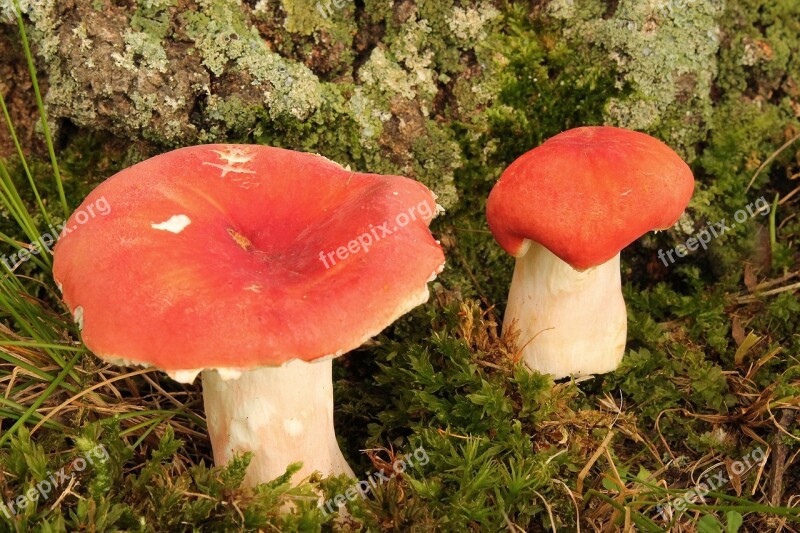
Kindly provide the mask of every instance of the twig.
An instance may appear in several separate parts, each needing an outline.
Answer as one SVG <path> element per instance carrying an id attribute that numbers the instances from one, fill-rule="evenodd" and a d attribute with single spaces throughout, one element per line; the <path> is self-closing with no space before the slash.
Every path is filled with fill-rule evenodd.
<path id="1" fill-rule="evenodd" d="M 753 303 L 759 301 L 761 297 L 771 296 L 777 294 L 789 291 L 793 291 L 800 288 L 800 282 L 792 284 L 756 294 L 744 296 L 737 298 L 736 302 L 739 304 Z"/>
<path id="2" fill-rule="evenodd" d="M 783 486 L 786 457 L 788 451 L 786 445 L 782 442 L 782 433 L 776 433 L 773 439 L 773 447 L 774 451 L 769 483 L 768 494 L 770 505 L 775 506 L 780 506 L 783 494 Z M 779 423 L 781 426 L 788 427 L 793 421 L 795 417 L 795 412 L 791 409 L 783 409 Z"/>
<path id="3" fill-rule="evenodd" d="M 548 514 L 551 524 L 551 528 L 554 533 L 557 533 L 557 530 L 555 526 L 555 521 L 553 516 L 551 507 L 546 500 L 538 491 L 534 490 L 533 491 L 542 501 Z"/>
<path id="4" fill-rule="evenodd" d="M 747 192 L 753 184 L 756 179 L 765 168 L 779 155 L 792 144 L 800 138 L 800 132 L 783 145 L 777 150 L 770 155 L 758 168 L 748 184 L 746 188 L 745 192 Z"/>
<path id="5" fill-rule="evenodd" d="M 754 287 L 752 291 L 748 291 L 748 294 L 754 294 L 759 292 L 763 290 L 785 282 L 790 280 L 800 275 L 800 271 L 794 271 L 796 272 L 791 272 L 782 277 L 767 281 L 762 282 L 758 284 Z"/>
<path id="6" fill-rule="evenodd" d="M 48 420 L 64 408 L 75 401 L 99 388 L 103 387 L 111 383 L 134 376 L 159 370 L 155 368 L 145 368 L 139 370 L 117 376 L 103 381 L 94 385 L 71 397 L 61 404 L 52 409 L 48 414 L 43 416 L 42 420 L 33 427 L 30 431 L 31 436 L 36 431 Z"/>
<path id="7" fill-rule="evenodd" d="M 790 199 L 796 194 L 800 191 L 800 185 L 793 190 L 781 199 L 778 203 L 778 205 L 782 205 Z"/>
<path id="8" fill-rule="evenodd" d="M 615 432 L 610 429 L 606 436 L 596 451 L 592 455 L 587 463 L 580 472 L 577 479 L 576 490 L 580 497 L 583 498 L 583 482 L 585 478 L 594 464 L 604 452 L 613 437 Z"/>

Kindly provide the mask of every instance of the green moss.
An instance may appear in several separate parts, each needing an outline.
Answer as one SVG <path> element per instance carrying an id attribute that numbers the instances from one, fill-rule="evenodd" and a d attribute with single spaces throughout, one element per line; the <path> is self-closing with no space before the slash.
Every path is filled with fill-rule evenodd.
<path id="1" fill-rule="evenodd" d="M 260 105 L 244 101 L 236 96 L 225 97 L 218 95 L 211 95 L 206 101 L 203 113 L 208 125 L 201 135 L 204 140 L 212 141 L 220 138 L 241 136 L 257 124 L 259 115 L 263 109 Z"/>
<path id="2" fill-rule="evenodd" d="M 112 451 L 112 467 L 84 472 L 68 497 L 51 511 L 49 501 L 29 510 L 18 529 L 53 523 L 52 529 L 186 530 L 199 523 L 210 529 L 468 531 L 577 529 L 572 495 L 580 494 L 582 526 L 612 529 L 630 520 L 642 529 L 696 529 L 693 515 L 672 526 L 655 518 L 654 504 L 675 498 L 644 483 L 677 489 L 698 483 L 696 465 L 719 460 L 730 464 L 755 446 L 754 439 L 777 443 L 775 421 L 799 394 L 800 304 L 796 291 L 788 290 L 756 304 L 742 304 L 744 263 L 751 261 L 755 219 L 671 267 L 662 267 L 654 253 L 762 197 L 784 196 L 797 186 L 798 159 L 793 146 L 765 168 L 748 192 L 746 186 L 761 163 L 800 128 L 796 111 L 800 6 L 792 1 L 737 0 L 721 11 L 711 2 L 636 3 L 588 0 L 512 3 L 496 16 L 486 2 L 368 0 L 343 6 L 328 22 L 303 17 L 278 0 L 259 2 L 254 9 L 232 1 L 189 3 L 182 15 L 166 3 L 139 4 L 130 32 L 160 35 L 164 13 L 170 13 L 170 29 L 160 43 L 174 69 L 173 41 L 186 44 L 183 28 L 191 25 L 192 58 L 212 75 L 192 82 L 192 91 L 203 95 L 191 109 L 198 139 L 252 141 L 321 153 L 359 170 L 407 174 L 430 185 L 450 208 L 432 227 L 447 252 L 447 268 L 432 286 L 433 300 L 397 322 L 382 337 L 336 362 L 336 425 L 344 449 L 358 473 L 375 470 L 364 447 L 387 447 L 401 453 L 423 446 L 431 460 L 378 488 L 370 498 L 349 502 L 346 516 L 321 516 L 313 489 L 332 496 L 348 487 L 343 480 L 312 480 L 293 490 L 283 478 L 252 491 L 238 489 L 247 458 L 221 469 L 197 465 L 209 456 L 204 438 L 185 446 L 164 430 L 169 421 L 149 420 L 138 405 L 125 438 L 141 441 L 133 457 L 112 425 L 65 434 L 41 427 L 34 443 L 21 434 L 0 455 L 2 493 L 17 494 L 75 450 L 103 441 Z M 620 369 L 607 375 L 560 384 L 511 364 L 516 347 L 497 333 L 514 261 L 492 240 L 484 218 L 485 197 L 504 168 L 519 155 L 566 128 L 612 121 L 637 123 L 689 154 L 694 148 L 698 192 L 677 227 L 642 239 L 624 251 L 623 286 L 629 314 L 628 347 Z M 81 199 L 89 184 L 145 155 L 109 150 L 79 134 L 68 136 L 63 161 L 69 199 Z M 159 111 L 190 105 L 174 96 L 169 103 L 145 88 L 130 94 L 134 112 L 120 138 L 156 138 L 162 150 L 166 139 L 194 140 L 171 118 L 159 124 Z M 796 269 L 800 219 L 793 201 L 778 209 L 777 245 L 756 281 L 779 278 Z M 755 469 L 742 477 L 742 499 L 709 498 L 701 513 L 723 512 L 725 503 L 741 510 L 768 497 Z M 296 99 L 312 98 L 298 115 L 269 100 L 268 92 L 287 91 L 289 65 L 297 65 L 315 89 L 297 89 Z M 135 377 L 115 383 L 124 398 L 149 390 L 153 384 Z M 48 80 L 74 96 L 80 91 L 69 71 L 56 71 Z M 75 47 L 91 48 L 92 24 L 74 27 Z M 187 412 L 201 411 L 198 390 L 179 388 Z M 339 16 L 350 21 L 354 37 L 332 42 Z M 326 66 L 342 43 L 348 43 L 344 66 L 330 71 Z M 740 355 L 739 327 L 762 338 Z M 72 111 L 87 119 L 101 109 L 76 99 Z M 89 386 L 103 374 L 87 361 L 79 372 Z M 187 435 L 203 426 L 194 415 L 174 425 Z M 762 527 L 772 516 L 744 512 L 749 528 Z M 798 465 L 786 465 L 786 500 L 792 493 Z M 88 398 L 74 422 L 106 415 L 91 409 Z M 274 48 L 265 55 L 250 21 Z M 703 41 L 707 28 L 720 28 L 717 44 Z M 675 53 L 678 39 L 686 39 L 691 58 Z M 591 468 L 583 469 L 601 445 L 605 451 Z M 785 436 L 790 458 L 798 443 Z M 161 74 L 145 61 L 140 72 Z M 42 183 L 46 164 L 33 167 Z M 172 394 L 167 378 L 154 382 Z M 660 50 L 646 55 L 643 46 L 656 44 Z M 624 507 L 616 514 L 606 497 Z M 689 91 L 681 81 L 696 76 Z M 294 498 L 293 513 L 281 507 Z"/>
<path id="3" fill-rule="evenodd" d="M 790 151 L 777 157 L 775 163 L 762 171 L 748 192 L 747 187 L 760 165 L 787 140 L 792 131 L 800 130 L 796 102 L 790 97 L 799 64 L 797 54 L 786 54 L 787 49 L 796 49 L 800 44 L 799 30 L 800 5 L 793 2 L 777 2 L 764 9 L 758 8 L 758 2 L 748 1 L 729 4 L 722 18 L 723 32 L 727 37 L 720 55 L 718 83 L 719 94 L 712 118 L 708 145 L 699 161 L 701 185 L 692 202 L 690 213 L 698 226 L 708 222 L 732 218 L 734 213 L 764 194 L 771 203 L 774 192 L 765 192 L 771 185 L 786 194 L 790 189 L 785 180 L 785 171 L 779 170 L 793 163 Z M 744 224 L 740 224 L 724 239 L 712 244 L 711 258 L 715 273 L 741 269 L 741 253 L 750 253 L 755 246 L 756 224 L 767 225 L 766 219 L 760 216 Z M 785 84 L 776 86 L 776 80 L 785 80 Z M 772 252 L 780 254 L 780 248 Z"/>
<path id="4" fill-rule="evenodd" d="M 274 51 L 289 59 L 305 64 L 323 79 L 329 80 L 352 77 L 352 65 L 356 55 L 354 49 L 354 39 L 359 30 L 356 19 L 356 3 L 350 0 L 261 0 L 256 3 L 252 13 L 253 19 L 257 21 Z"/>
<path id="5" fill-rule="evenodd" d="M 131 16 L 130 25 L 133 30 L 145 33 L 154 39 L 164 39 L 169 34 L 170 28 L 170 8 L 175 6 L 176 0 L 145 0 L 137 4 L 137 9 Z"/>
<path id="6" fill-rule="evenodd" d="M 340 8 L 336 4 L 344 4 L 343 0 L 338 0 L 335 5 L 332 0 L 282 0 L 281 4 L 286 14 L 284 26 L 288 32 L 303 35 L 310 35 L 317 31 L 329 28 L 333 26 L 331 20 Z"/>
<path id="7" fill-rule="evenodd" d="M 456 205 L 459 195 L 455 183 L 455 173 L 462 165 L 462 157 L 459 146 L 455 140 L 451 131 L 434 123 L 428 123 L 425 133 L 412 142 L 411 151 L 415 165 L 414 175 L 419 176 L 420 181 L 424 182 L 438 195 L 437 203 L 447 208 Z"/>

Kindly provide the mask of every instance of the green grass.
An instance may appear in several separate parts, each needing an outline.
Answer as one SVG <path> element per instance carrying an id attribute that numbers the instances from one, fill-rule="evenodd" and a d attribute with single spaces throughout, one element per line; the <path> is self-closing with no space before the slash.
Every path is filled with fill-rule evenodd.
<path id="1" fill-rule="evenodd" d="M 500 102 L 487 112 L 486 129 L 476 133 L 468 123 L 451 125 L 470 161 L 457 177 L 461 191 L 474 194 L 433 228 L 446 247 L 450 267 L 434 285 L 432 301 L 395 324 L 375 344 L 351 353 L 336 366 L 336 424 L 342 447 L 357 473 L 372 472 L 398 456 L 422 447 L 430 459 L 378 488 L 370 498 L 349 503 L 346 513 L 326 514 L 317 507 L 319 492 L 325 500 L 347 490 L 348 480 L 311 478 L 296 488 L 287 481 L 291 473 L 254 489 L 241 489 L 247 456 L 223 468 L 212 467 L 198 385 L 180 386 L 152 369 L 120 369 L 103 363 L 87 352 L 51 278 L 52 256 L 46 250 L 19 264 L 0 268 L 0 502 L 13 501 L 101 444 L 109 457 L 81 470 L 45 498 L 37 498 L 8 519 L 0 507 L 0 531 L 169 531 L 210 530 L 321 531 L 554 531 L 620 529 L 726 532 L 797 528 L 800 469 L 796 459 L 800 430 L 793 414 L 800 405 L 800 300 L 798 296 L 800 221 L 797 198 L 789 198 L 800 163 L 781 137 L 782 127 L 797 126 L 775 110 L 785 103 L 766 102 L 767 111 L 755 114 L 732 88 L 721 95 L 716 113 L 725 126 L 712 132 L 696 165 L 699 198 L 689 210 L 696 228 L 728 216 L 757 194 L 774 200 L 768 221 L 769 262 L 758 271 L 742 266 L 759 255 L 753 223 L 713 244 L 714 249 L 664 269 L 653 258 L 657 249 L 682 239 L 672 231 L 644 239 L 624 253 L 625 295 L 629 311 L 629 348 L 619 371 L 589 379 L 556 383 L 515 363 L 514 339 L 497 332 L 512 263 L 491 240 L 482 217 L 483 199 L 498 172 L 521 152 L 562 128 L 600 120 L 607 95 L 617 91 L 603 67 L 574 62 L 568 46 L 558 43 L 516 6 L 502 47 L 512 58 Z M 26 157 L 1 94 L 0 105 L 16 155 L 0 164 L 0 241 L 7 256 L 27 248 L 76 206 L 84 192 L 74 181 L 92 166 L 68 157 L 77 149 L 107 150 L 108 144 L 86 135 L 58 151 L 50 134 L 22 17 L 18 18 L 20 38 L 42 124 L 46 158 Z M 678 501 L 722 468 L 730 479 L 677 513 Z M 768 452 L 767 461 L 737 474 L 732 465 L 758 448 Z M 759 77 L 731 62 L 720 77 Z M 507 139 L 495 153 L 482 159 L 484 145 Z M 664 520 L 658 511 L 665 506 L 674 510 Z M 537 87 L 517 81 L 541 78 Z"/>

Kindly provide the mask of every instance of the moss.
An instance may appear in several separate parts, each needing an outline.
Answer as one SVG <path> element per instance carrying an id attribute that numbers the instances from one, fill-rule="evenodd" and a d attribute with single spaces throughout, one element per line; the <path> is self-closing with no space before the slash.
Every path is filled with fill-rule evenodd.
<path id="1" fill-rule="evenodd" d="M 765 168 L 748 192 L 744 189 L 758 167 L 799 129 L 797 84 L 800 5 L 792 1 L 737 0 L 712 17 L 692 0 L 633 4 L 582 0 L 510 3 L 495 17 L 485 2 L 367 0 L 345 5 L 340 12 L 355 28 L 353 39 L 332 43 L 328 29 L 301 29 L 301 19 L 282 12 L 289 0 L 245 4 L 231 2 L 171 5 L 141 16 L 152 22 L 135 23 L 108 1 L 103 20 L 60 14 L 62 49 L 52 60 L 49 82 L 72 93 L 68 117 L 97 117 L 92 126 L 118 136 L 117 143 L 160 151 L 168 140 L 243 140 L 318 152 L 362 170 L 407 174 L 430 185 L 451 208 L 432 227 L 447 252 L 448 266 L 433 286 L 432 302 L 399 321 L 374 342 L 336 362 L 336 425 L 357 472 L 371 471 L 388 454 L 424 446 L 431 460 L 352 502 L 337 516 L 321 516 L 311 487 L 331 496 L 346 489 L 345 481 L 312 479 L 294 492 L 282 479 L 249 492 L 238 489 L 246 458 L 224 469 L 189 466 L 211 458 L 205 438 L 183 446 L 165 429 L 169 415 L 188 441 L 201 426 L 198 389 L 179 387 L 153 374 L 146 383 L 135 376 L 102 393 L 125 415 L 125 436 L 137 445 L 134 458 L 108 420 L 102 428 L 57 432 L 43 425 L 34 444 L 20 432 L 0 459 L 8 475 L 0 483 L 5 494 L 19 494 L 37 480 L 35 469 L 56 469 L 75 454 L 67 436 L 83 451 L 96 442 L 106 443 L 114 460 L 107 471 L 88 469 L 58 506 L 39 501 L 17 525 L 23 529 L 38 521 L 54 529 L 131 529 L 184 530 L 201 523 L 212 529 L 467 531 L 576 529 L 575 495 L 585 528 L 622 529 L 627 519 L 645 529 L 697 529 L 694 515 L 667 525 L 652 508 L 699 481 L 694 466 L 719 461 L 732 464 L 760 441 L 777 447 L 776 419 L 798 394 L 800 301 L 790 289 L 753 304 L 742 304 L 744 263 L 752 260 L 753 223 L 745 225 L 673 267 L 661 268 L 652 251 L 725 217 L 761 196 L 786 195 L 796 187 L 800 163 L 794 146 Z M 624 289 L 629 315 L 628 351 L 618 372 L 560 384 L 510 364 L 516 347 L 496 333 L 514 263 L 492 239 L 484 219 L 484 200 L 496 179 L 514 158 L 563 129 L 610 120 L 616 106 L 654 119 L 646 128 L 671 143 L 696 148 L 697 195 L 677 228 L 644 238 L 624 251 Z M 165 12 L 171 24 L 160 43 L 167 55 L 167 75 L 145 64 L 147 76 L 125 78 L 123 86 L 103 86 L 107 99 L 79 99 L 80 63 L 89 58 L 104 70 L 101 54 L 84 53 L 107 44 L 95 29 L 110 18 L 119 38 L 112 51 L 126 53 L 125 30 L 157 35 Z M 696 58 L 637 56 L 648 38 L 661 45 L 712 22 L 720 29 L 716 62 L 707 94 L 649 96 L 645 87 L 661 83 L 641 71 L 643 65 L 697 68 Z M 64 132 L 68 150 L 61 154 L 69 199 L 80 199 L 89 187 L 81 179 L 97 180 L 145 155 L 87 140 L 85 128 Z M 763 508 L 749 505 L 769 498 L 758 467 L 739 477 L 745 498 L 727 500 L 739 487 L 719 487 L 696 512 L 710 517 L 730 507 L 744 512 L 748 529 L 775 530 Z M 318 100 L 298 119 L 290 110 L 273 111 L 265 95 L 283 77 L 273 61 L 308 66 Z M 778 211 L 777 245 L 756 281 L 776 279 L 796 270 L 800 223 L 795 202 L 786 202 Z M 248 60 L 240 45 L 254 37 L 253 24 L 280 57 L 265 65 Z M 186 409 L 152 419 L 133 415 L 159 408 L 153 385 L 178 394 Z M 127 104 L 125 126 L 111 131 L 106 122 L 108 102 Z M 83 390 L 104 375 L 87 357 L 79 365 Z M 67 423 L 103 417 L 108 408 L 87 402 Z M 796 491 L 797 464 L 786 464 L 784 506 Z M 324 68 L 344 42 L 351 44 L 347 63 L 332 71 Z M 180 66 L 198 75 L 180 91 L 170 92 Z M 761 338 L 743 353 L 737 328 Z M 183 33 L 189 14 L 206 35 Z M 232 27 L 237 35 L 226 48 L 216 39 Z M 31 402 L 38 396 L 12 392 L 9 401 Z M 38 182 L 45 182 L 46 163 L 33 168 Z M 586 461 L 599 449 L 607 450 L 590 469 Z M 627 36 L 620 24 L 627 16 L 635 25 Z M 394 449 L 364 456 L 364 447 Z M 279 511 L 294 496 L 294 514 Z M 788 458 L 798 443 L 785 437 Z M 235 10 L 229 21 L 213 10 Z M 146 404 L 126 407 L 120 396 Z M 143 138 L 155 138 L 158 144 L 128 143 Z M 112 64 L 115 76 L 132 72 Z M 655 36 L 644 29 L 652 17 Z M 26 389 L 21 373 L 14 387 Z M 686 111 L 701 119 L 685 122 Z"/>
<path id="2" fill-rule="evenodd" d="M 425 133 L 412 142 L 411 152 L 415 163 L 414 175 L 429 186 L 438 195 L 437 202 L 446 208 L 455 206 L 460 194 L 455 185 L 455 173 L 463 164 L 460 149 L 450 130 L 433 123 L 428 123 Z"/>
<path id="3" fill-rule="evenodd" d="M 288 32 L 295 33 L 302 35 L 310 35 L 319 30 L 330 28 L 333 24 L 331 20 L 344 2 L 341 0 L 337 0 L 334 4 L 333 0 L 323 1 L 325 0 L 283 0 L 281 3 L 286 15 L 284 26 Z"/>
<path id="4" fill-rule="evenodd" d="M 322 84 L 320 105 L 316 111 L 304 121 L 300 122 L 286 118 L 273 121 L 263 113 L 254 129 L 254 138 L 260 143 L 320 153 L 342 164 L 352 164 L 354 168 L 372 168 L 364 163 L 373 164 L 380 156 L 368 145 L 362 145 L 359 125 L 346 110 L 347 100 L 337 84 Z M 336 124 L 335 128 L 328 127 L 332 124 Z"/>
<path id="5" fill-rule="evenodd" d="M 361 138 L 362 142 L 368 146 L 377 146 L 377 140 L 380 136 L 383 130 L 383 123 L 387 121 L 391 118 L 391 113 L 387 110 L 374 107 L 374 100 L 366 95 L 364 87 L 355 87 L 352 97 L 348 101 L 348 112 L 359 125 Z"/>
<path id="6" fill-rule="evenodd" d="M 227 98 L 220 95 L 210 95 L 206 101 L 203 113 L 208 124 L 201 135 L 202 139 L 210 142 L 228 136 L 235 136 L 244 134 L 257 123 L 259 115 L 262 111 L 262 107 L 257 104 L 247 102 L 234 95 Z"/>
<path id="7" fill-rule="evenodd" d="M 354 40 L 359 31 L 356 18 L 356 3 L 349 0 L 260 0 L 255 5 L 252 15 L 263 37 L 270 43 L 273 50 L 284 57 L 306 65 L 316 74 L 326 81 L 351 78 L 353 71 L 352 66 L 356 56 Z"/>
<path id="8" fill-rule="evenodd" d="M 174 8 L 177 0 L 145 0 L 138 3 L 136 11 L 133 12 L 130 19 L 130 26 L 133 30 L 147 34 L 149 38 L 158 41 L 165 38 L 169 35 L 170 27 L 170 8 Z"/>
<path id="9" fill-rule="evenodd" d="M 781 194 L 787 194 L 792 188 L 784 172 L 775 172 L 780 168 L 793 168 L 791 150 L 778 156 L 775 163 L 762 171 L 750 190 L 746 189 L 759 166 L 800 128 L 796 86 L 800 63 L 799 55 L 786 52 L 800 47 L 800 5 L 794 2 L 776 2 L 761 10 L 759 3 L 748 0 L 729 4 L 722 18 L 723 47 L 720 52 L 719 75 L 716 83 L 718 98 L 711 121 L 711 130 L 706 148 L 699 161 L 701 185 L 692 202 L 690 213 L 700 227 L 704 223 L 731 218 L 735 212 L 765 193 L 765 188 L 772 186 Z M 736 226 L 727 239 L 713 243 L 710 259 L 715 272 L 741 269 L 739 257 L 744 253 L 752 253 L 756 246 L 757 225 L 767 223 L 759 218 Z M 771 201 L 773 192 L 766 196 Z M 772 253 L 780 254 L 779 248 Z"/>

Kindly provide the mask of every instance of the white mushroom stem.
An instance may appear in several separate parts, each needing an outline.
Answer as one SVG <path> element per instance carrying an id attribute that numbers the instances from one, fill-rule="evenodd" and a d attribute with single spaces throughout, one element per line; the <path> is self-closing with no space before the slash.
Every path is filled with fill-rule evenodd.
<path id="1" fill-rule="evenodd" d="M 317 470 L 324 475 L 354 474 L 342 455 L 335 437 L 333 418 L 332 358 L 312 363 L 293 361 L 281 367 L 266 367 L 242 372 L 240 378 L 224 380 L 217 370 L 203 371 L 203 394 L 209 434 L 217 466 L 227 464 L 235 453 L 253 452 L 244 482 L 246 486 L 269 481 L 283 474 L 290 463 L 302 461 L 304 466 L 293 478 L 296 482 Z"/>
<path id="2" fill-rule="evenodd" d="M 521 333 L 517 341 L 527 366 L 542 373 L 552 374 L 556 379 L 571 375 L 584 375 L 608 372 L 617 368 L 623 356 L 627 330 L 627 314 L 621 290 L 619 254 L 605 263 L 582 272 L 577 271 L 540 244 L 532 243 L 526 254 L 517 258 L 504 319 L 504 331 L 513 327 Z"/>

